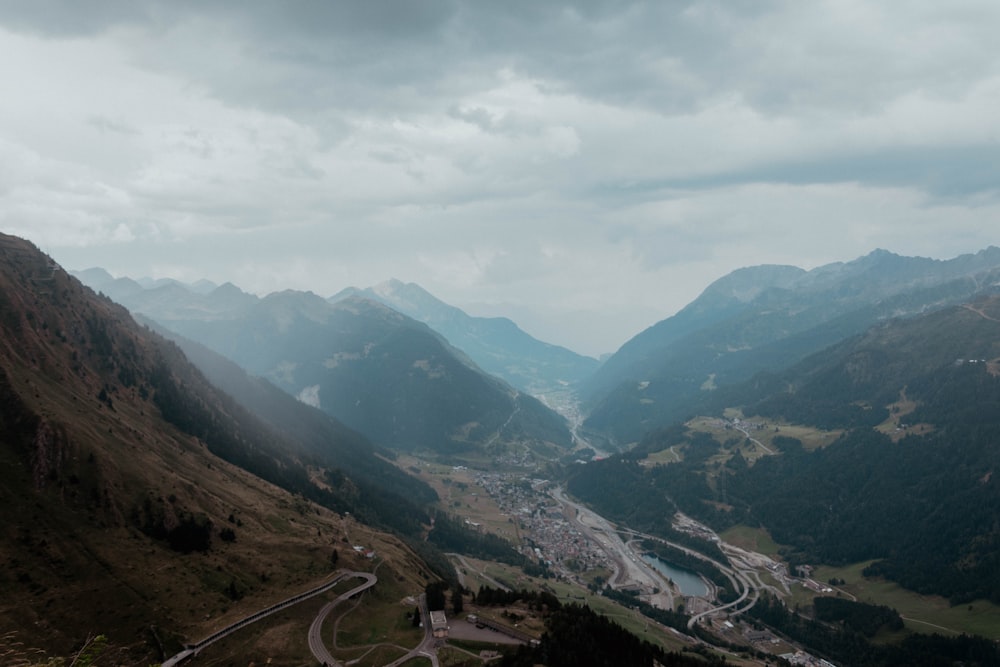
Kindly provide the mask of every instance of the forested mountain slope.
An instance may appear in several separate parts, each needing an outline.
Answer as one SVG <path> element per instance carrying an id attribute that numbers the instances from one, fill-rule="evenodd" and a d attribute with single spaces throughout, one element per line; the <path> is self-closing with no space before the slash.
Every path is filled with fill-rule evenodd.
<path id="1" fill-rule="evenodd" d="M 348 288 L 328 299 L 334 303 L 350 296 L 361 296 L 379 301 L 418 321 L 423 322 L 442 335 L 453 345 L 467 354 L 484 370 L 529 393 L 542 393 L 578 383 L 595 371 L 599 364 L 598 360 L 577 354 L 565 348 L 537 340 L 522 330 L 512 321 L 506 318 L 473 317 L 458 308 L 441 301 L 416 284 L 392 280 L 364 289 Z"/>
<path id="2" fill-rule="evenodd" d="M 960 303 L 1000 282 L 1000 247 L 945 261 L 900 256 L 880 250 L 851 262 L 828 265 L 808 271 L 786 266 L 761 266 L 738 270 L 714 283 L 697 299 L 674 316 L 656 324 L 629 341 L 584 384 L 581 392 L 591 409 L 586 426 L 620 446 L 636 441 L 647 431 L 685 417 L 711 391 L 747 380 L 759 371 L 784 369 L 816 352 L 889 319 L 916 315 Z"/>
<path id="3" fill-rule="evenodd" d="M 220 353 L 254 375 L 266 378 L 281 389 L 318 408 L 385 447 L 404 450 L 420 449 L 448 454 L 488 451 L 491 455 L 530 447 L 551 457 L 572 443 L 570 433 L 563 419 L 534 398 L 483 372 L 478 366 L 429 327 L 372 300 L 352 296 L 332 304 L 314 294 L 289 290 L 258 299 L 226 284 L 205 295 L 172 284 L 136 293 L 133 286 L 105 280 L 99 282 L 123 299 L 124 304 L 170 330 Z"/>
<path id="4" fill-rule="evenodd" d="M 0 534 L 0 591 L 6 604 L 0 610 L 0 632 L 11 632 L 22 645 L 66 655 L 89 635 L 106 634 L 119 650 L 118 664 L 147 664 L 177 650 L 182 639 L 205 634 L 218 621 L 283 597 L 330 572 L 332 551 L 343 537 L 342 511 L 373 514 L 383 523 L 419 530 L 427 516 L 404 498 L 388 512 L 366 506 L 364 491 L 336 466 L 336 454 L 280 436 L 205 379 L 175 345 L 135 323 L 126 310 L 88 290 L 28 242 L 0 234 L 0 503 L 5 512 Z M 410 556 L 394 565 L 415 579 L 430 570 L 398 541 L 384 534 L 379 540 Z M 330 432 L 330 438 L 354 437 L 347 447 L 362 447 L 355 434 Z"/>
<path id="5" fill-rule="evenodd" d="M 775 455 L 762 456 L 749 466 L 742 438 L 736 431 L 724 442 L 679 426 L 654 431 L 632 451 L 612 461 L 585 466 L 571 483 L 571 490 L 599 506 L 651 527 L 658 521 L 652 504 L 677 507 L 720 528 L 739 522 L 760 523 L 789 548 L 785 555 L 790 561 L 841 564 L 873 560 L 869 573 L 885 575 L 916 591 L 942 594 L 957 602 L 984 597 L 1000 603 L 1000 448 L 1000 296 L 991 295 L 925 315 L 887 322 L 809 358 L 783 373 L 760 376 L 719 396 L 716 408 L 739 407 L 748 418 L 772 424 L 797 423 L 844 431 L 833 444 L 808 451 L 797 439 L 774 435 Z M 633 462 L 672 447 L 683 461 L 644 469 Z M 635 489 L 642 489 L 630 507 L 625 500 Z"/>
<path id="6" fill-rule="evenodd" d="M 213 385 L 225 392 L 276 432 L 300 446 L 313 461 L 340 468 L 349 475 L 365 499 L 354 511 L 371 523 L 391 523 L 397 508 L 410 502 L 419 506 L 437 500 L 437 496 L 429 486 L 389 462 L 396 456 L 389 450 L 377 447 L 361 434 L 349 428 L 322 411 L 296 399 L 264 379 L 250 375 L 235 363 L 202 345 L 164 329 L 151 320 L 148 325 L 176 344 Z M 140 315 L 139 322 L 147 322 Z"/>

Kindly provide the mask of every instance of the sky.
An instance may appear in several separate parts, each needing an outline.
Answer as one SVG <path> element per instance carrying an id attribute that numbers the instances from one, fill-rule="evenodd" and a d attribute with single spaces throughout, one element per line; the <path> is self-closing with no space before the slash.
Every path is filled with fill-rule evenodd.
<path id="1" fill-rule="evenodd" d="M 789 264 L 808 269 L 886 249 L 899 254 L 947 259 L 1000 243 L 1000 4 L 994 0 L 609 2 L 301 1 L 0 0 L 0 231 L 28 238 L 68 269 L 102 267 L 119 276 L 229 281 L 252 293 L 301 288 L 327 297 L 348 286 L 367 287 L 392 278 L 414 283 L 474 315 L 507 315 L 538 338 L 594 356 L 613 351 L 642 329 L 677 312 L 714 280 L 744 265 Z"/>

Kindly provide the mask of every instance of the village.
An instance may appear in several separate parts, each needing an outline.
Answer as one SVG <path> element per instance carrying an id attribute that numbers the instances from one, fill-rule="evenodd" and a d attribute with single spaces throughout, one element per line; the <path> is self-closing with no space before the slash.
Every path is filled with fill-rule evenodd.
<path id="1" fill-rule="evenodd" d="M 528 478 L 512 473 L 479 472 L 474 481 L 489 494 L 501 513 L 509 517 L 515 527 L 521 543 L 520 549 L 524 554 L 549 568 L 554 574 L 583 585 L 588 583 L 582 576 L 585 572 L 610 571 L 613 566 L 607 554 L 567 520 L 560 504 L 548 495 L 547 488 L 550 483 L 546 480 Z"/>

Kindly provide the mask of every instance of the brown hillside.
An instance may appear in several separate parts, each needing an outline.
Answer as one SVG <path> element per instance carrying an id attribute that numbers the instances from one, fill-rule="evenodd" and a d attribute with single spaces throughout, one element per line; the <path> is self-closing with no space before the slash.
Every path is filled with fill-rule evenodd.
<path id="1" fill-rule="evenodd" d="M 279 440 L 210 386 L 174 346 L 136 324 L 125 310 L 88 290 L 28 242 L 0 234 L 0 506 L 5 514 L 0 530 L 0 633 L 55 655 L 68 653 L 90 634 L 103 633 L 124 650 L 122 664 L 143 664 L 174 652 L 182 639 L 198 639 L 229 620 L 316 583 L 329 573 L 333 548 L 346 555 L 344 520 L 338 514 L 269 483 L 211 453 L 209 444 L 228 458 L 274 471 L 294 470 L 292 459 L 275 453 Z M 356 526 L 350 532 L 412 561 L 409 571 L 420 574 L 425 568 L 393 540 Z M 182 423 L 190 407 L 195 405 L 198 422 Z M 174 409 L 173 424 L 164 419 L 164 409 Z M 190 433 L 212 434 L 208 441 Z"/>

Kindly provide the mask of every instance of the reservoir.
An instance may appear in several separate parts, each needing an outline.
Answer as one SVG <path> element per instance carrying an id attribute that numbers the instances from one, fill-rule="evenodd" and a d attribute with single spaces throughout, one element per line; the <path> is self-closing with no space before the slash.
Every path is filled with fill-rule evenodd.
<path id="1" fill-rule="evenodd" d="M 709 591 L 707 586 L 700 576 L 693 572 L 675 567 L 652 555 L 643 555 L 642 558 L 659 572 L 673 581 L 684 596 L 707 596 Z"/>

